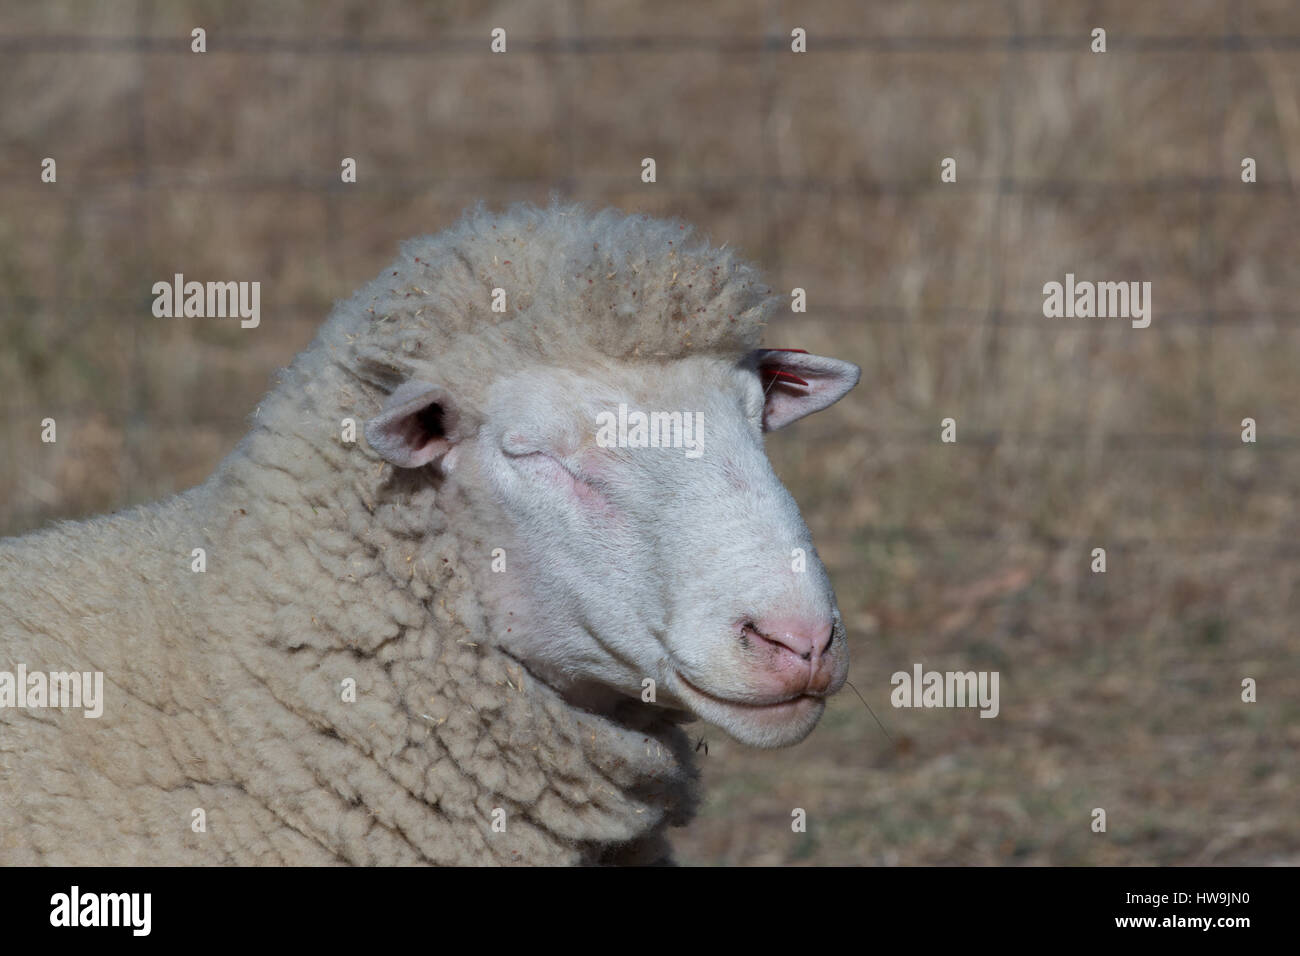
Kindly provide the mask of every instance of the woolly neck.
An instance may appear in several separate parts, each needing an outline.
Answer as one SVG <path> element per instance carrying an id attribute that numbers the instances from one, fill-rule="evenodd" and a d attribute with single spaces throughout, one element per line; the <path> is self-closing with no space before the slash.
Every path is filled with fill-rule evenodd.
<path id="1" fill-rule="evenodd" d="M 472 570 L 489 558 L 471 528 L 454 528 L 441 507 L 444 492 L 426 471 L 398 472 L 374 459 L 368 448 L 341 440 L 341 421 L 365 401 L 343 369 L 313 359 L 310 349 L 260 407 L 252 431 L 201 490 L 210 569 L 194 581 L 238 775 L 247 792 L 339 862 L 497 863 L 661 862 L 667 853 L 663 829 L 688 822 L 698 800 L 693 757 L 684 731 L 665 720 L 640 728 L 576 708 L 493 645 Z"/>

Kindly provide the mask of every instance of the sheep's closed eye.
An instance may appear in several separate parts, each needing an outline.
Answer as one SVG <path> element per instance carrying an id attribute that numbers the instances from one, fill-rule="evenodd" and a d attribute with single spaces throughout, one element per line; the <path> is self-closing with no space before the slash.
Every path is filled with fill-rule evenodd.
<path id="1" fill-rule="evenodd" d="M 518 470 L 532 480 L 544 483 L 572 494 L 584 504 L 605 507 L 608 503 L 606 496 L 590 479 L 578 473 L 550 454 L 539 450 L 512 450 L 507 446 L 506 452 Z"/>

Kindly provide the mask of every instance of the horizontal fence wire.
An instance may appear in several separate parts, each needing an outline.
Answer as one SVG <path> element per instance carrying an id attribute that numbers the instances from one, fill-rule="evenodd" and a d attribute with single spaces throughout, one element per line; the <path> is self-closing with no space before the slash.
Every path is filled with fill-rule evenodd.
<path id="1" fill-rule="evenodd" d="M 320 36 L 253 36 L 210 32 L 207 52 L 252 55 L 270 53 L 366 57 L 373 56 L 490 55 L 483 37 L 443 35 L 415 39 L 387 37 L 369 39 Z M 752 54 L 789 51 L 788 35 L 746 36 L 671 35 L 657 35 L 526 38 L 511 36 L 509 52 L 548 55 L 595 55 L 646 52 L 702 52 L 728 54 Z M 971 36 L 817 36 L 809 41 L 810 51 L 901 53 L 924 52 L 954 53 L 1031 52 L 1089 53 L 1087 31 L 1074 35 L 1042 34 Z M 189 55 L 189 36 L 108 36 L 52 34 L 39 36 L 0 35 L 0 52 L 20 53 L 113 52 Z M 1230 35 L 1130 35 L 1107 33 L 1107 49 L 1138 52 L 1185 53 L 1249 52 L 1257 50 L 1300 50 L 1300 36 L 1234 34 Z"/>
<path id="2" fill-rule="evenodd" d="M 1049 333 L 1098 333 L 1129 328 L 1119 319 L 1078 320 L 1073 324 L 1044 318 L 1041 311 L 1028 310 L 988 309 L 966 306 L 941 307 L 890 305 L 848 305 L 831 303 L 808 305 L 808 315 L 844 323 L 913 324 L 943 327 L 977 327 L 989 321 L 1015 326 L 1027 326 Z M 1146 336 L 1211 321 L 1222 323 L 1227 332 L 1236 327 L 1287 325 L 1300 323 L 1300 310 L 1250 309 L 1171 309 L 1161 311 L 1161 321 L 1142 331 Z M 94 297 L 68 296 L 55 301 L 39 295 L 0 295 L 0 310 L 31 311 L 54 305 L 65 311 L 90 311 L 119 315 L 151 311 L 154 295 L 150 294 L 137 297 Z M 333 304 L 330 300 L 272 303 L 277 313 L 293 321 L 322 320 Z"/>
<path id="3" fill-rule="evenodd" d="M 828 196 L 833 198 L 946 196 L 958 194 L 1025 196 L 1039 198 L 1106 197 L 1131 198 L 1148 195 L 1189 195 L 1201 190 L 1221 191 L 1242 185 L 1236 178 L 1172 177 L 1133 182 L 1100 180 L 1080 181 L 1005 179 L 965 177 L 959 182 L 936 185 L 930 180 L 894 181 L 838 181 L 815 179 L 692 176 L 692 181 L 660 184 L 667 193 L 688 195 L 737 194 L 767 190 L 775 192 Z M 320 193 L 341 188 L 337 176 L 300 175 L 216 177 L 170 170 L 148 171 L 148 188 L 200 193 L 300 192 Z M 371 182 L 346 184 L 347 193 L 409 196 L 441 190 L 460 191 L 469 188 L 492 187 L 505 190 L 532 190 L 554 184 L 552 178 L 510 178 L 467 175 L 404 177 L 397 175 Z M 92 170 L 77 186 L 88 193 L 138 189 L 141 185 L 134 181 L 96 178 Z M 627 187 L 627 177 L 584 175 L 581 182 L 588 187 L 611 190 Z M 1296 185 L 1288 181 L 1258 181 L 1250 184 L 1251 192 L 1296 194 Z M 38 185 L 29 188 L 33 193 L 42 188 Z"/>

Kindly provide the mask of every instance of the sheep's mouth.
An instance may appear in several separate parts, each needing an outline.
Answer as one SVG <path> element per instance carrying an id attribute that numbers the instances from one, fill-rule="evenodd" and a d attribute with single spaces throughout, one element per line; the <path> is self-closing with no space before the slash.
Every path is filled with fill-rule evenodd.
<path id="1" fill-rule="evenodd" d="M 707 700 L 723 706 L 740 710 L 766 711 L 794 704 L 806 697 L 813 698 L 812 693 L 797 693 L 767 701 L 754 701 L 734 700 L 730 697 L 720 697 L 693 683 L 680 671 L 675 671 L 678 681 L 682 686 Z"/>
<path id="2" fill-rule="evenodd" d="M 732 700 L 709 692 L 692 683 L 680 671 L 672 670 L 673 690 L 694 715 L 720 728 L 742 743 L 765 748 L 788 746 L 799 742 L 811 732 L 824 712 L 827 701 L 822 696 L 801 692 L 794 696 L 762 702 Z"/>

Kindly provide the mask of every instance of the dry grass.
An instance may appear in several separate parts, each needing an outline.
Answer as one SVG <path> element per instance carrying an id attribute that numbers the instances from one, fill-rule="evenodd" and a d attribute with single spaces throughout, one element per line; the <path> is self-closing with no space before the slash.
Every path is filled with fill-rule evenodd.
<path id="1" fill-rule="evenodd" d="M 380 270 L 402 237 L 443 228 L 469 201 L 543 200 L 551 193 L 687 218 L 767 264 L 777 288 L 806 287 L 810 314 L 776 322 L 769 341 L 848 357 L 865 367 L 864 385 L 840 406 L 770 441 L 772 456 L 811 522 L 852 630 L 854 681 L 892 734 L 888 741 L 854 696 L 841 695 L 812 739 L 789 752 L 752 752 L 707 731 L 709 803 L 676 845 L 688 863 L 1300 863 L 1300 710 L 1299 313 L 1300 45 L 1214 45 L 1230 26 L 1247 36 L 1300 35 L 1294 2 L 764 2 L 228 3 L 52 2 L 0 8 L 0 343 L 0 534 L 149 499 L 194 484 L 234 444 L 273 371 L 303 345 L 333 300 Z M 150 318 L 148 287 L 173 274 L 261 280 L 263 319 L 257 332 Z M 919 661 L 928 668 L 1001 672 L 1002 715 L 891 709 L 888 676 Z M 1154 325 L 1041 317 L 1041 284 L 1065 275 L 1153 282 Z M 807 27 L 810 54 L 759 53 L 758 40 Z M 1088 54 L 1083 37 L 1097 23 L 1109 28 L 1111 53 Z M 185 38 L 196 23 L 208 28 L 210 54 L 191 56 Z M 510 30 L 511 55 L 486 55 L 489 28 Z M 359 159 L 361 183 L 337 183 L 340 157 Z M 36 181 L 42 156 L 59 160 L 58 186 Z M 958 158 L 958 184 L 936 182 L 942 156 Z M 639 160 L 657 157 L 660 183 L 640 185 Z M 1237 181 L 1241 156 L 1259 161 L 1259 184 Z M 1259 421 L 1259 445 L 1236 441 L 1244 416 Z M 58 445 L 39 443 L 39 419 L 59 420 Z M 1259 704 L 1238 701 L 1242 676 L 1259 680 Z M 957 418 L 959 443 L 939 444 L 938 421 Z M 1088 553 L 1107 547 L 1108 574 L 1089 573 Z M 1089 832 L 1091 808 L 1108 809 L 1109 833 Z M 808 810 L 809 834 L 790 833 L 791 808 Z M 1004 44 L 1013 33 L 1078 41 Z M 891 36 L 894 46 L 834 40 Z M 382 52 L 346 51 L 338 36 Z"/>

